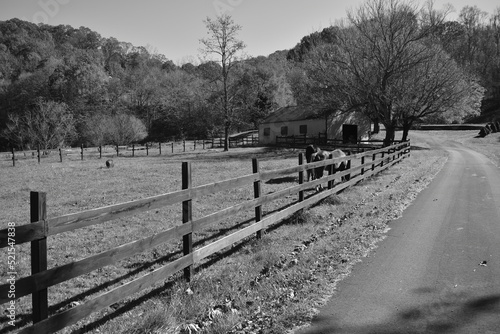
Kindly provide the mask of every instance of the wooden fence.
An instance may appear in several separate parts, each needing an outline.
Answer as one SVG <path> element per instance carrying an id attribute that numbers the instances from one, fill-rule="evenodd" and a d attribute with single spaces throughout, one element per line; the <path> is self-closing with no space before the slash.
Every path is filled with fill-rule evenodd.
<path id="1" fill-rule="evenodd" d="M 117 204 L 53 218 L 47 218 L 46 193 L 31 192 L 31 223 L 15 227 L 15 244 L 31 242 L 31 261 L 32 275 L 15 280 L 15 299 L 32 294 L 32 326 L 22 329 L 19 333 L 51 333 L 62 329 L 133 294 L 149 287 L 159 281 L 164 280 L 181 270 L 188 281 L 193 273 L 193 266 L 205 258 L 253 235 L 259 237 L 261 232 L 271 225 L 288 218 L 292 214 L 383 170 L 409 156 L 410 152 L 410 142 L 405 142 L 379 149 L 347 156 L 348 166 L 356 166 L 337 173 L 333 169 L 331 165 L 347 158 L 336 158 L 312 163 L 304 164 L 303 154 L 299 154 L 299 165 L 277 170 L 259 171 L 259 162 L 253 159 L 253 174 L 192 188 L 191 179 L 191 166 L 189 162 L 182 162 L 182 190 L 124 203 Z M 62 233 L 174 204 L 182 205 L 182 224 L 142 239 L 127 243 L 81 260 L 47 269 L 47 251 L 48 237 Z M 106 266 L 112 265 L 121 260 L 151 249 L 169 241 L 177 242 L 183 240 L 183 256 L 133 280 L 66 310 L 53 314 L 48 313 L 48 288 Z M 230 189 L 240 188 L 245 186 L 253 186 L 254 198 L 192 221 L 192 199 Z M 203 227 L 234 215 L 243 210 L 255 210 L 255 222 L 250 225 L 199 248 L 193 249 L 192 233 L 199 231 Z M 262 195 L 260 191 L 261 181 L 298 173 L 298 184 L 273 193 Z M 260 206 L 291 194 L 298 194 L 298 201 L 264 217 Z M 328 167 L 328 175 L 320 179 L 304 183 L 304 174 L 307 170 L 323 166 Z M 8 294 L 11 283 L 0 285 L 0 304 L 11 303 Z M 9 227 L 0 231 L 0 249 L 11 246 L 9 238 Z M 328 189 L 305 198 L 304 191 L 321 184 L 328 184 Z M 339 182 L 343 176 L 350 176 L 346 182 Z"/>
<path id="2" fill-rule="evenodd" d="M 338 148 L 357 153 L 375 149 L 379 148 L 383 146 L 383 140 L 362 140 L 355 143 L 345 143 L 340 139 L 327 139 L 323 137 L 288 136 L 287 137 L 281 136 L 276 136 L 276 146 L 289 147 L 302 148 L 307 146 L 311 144 L 318 145 L 322 148 L 327 149 L 334 149 Z M 401 141 L 396 141 L 393 143 L 401 143 Z"/>
<path id="3" fill-rule="evenodd" d="M 164 154 L 186 152 L 216 148 L 224 148 L 224 138 L 212 138 L 204 140 L 185 140 L 177 142 L 159 143 L 147 143 L 143 145 L 118 145 L 114 146 L 108 145 L 96 147 L 86 147 L 82 146 L 73 148 L 62 148 L 46 150 L 41 149 L 17 151 L 13 149 L 9 152 L 0 152 L 0 159 L 5 160 L 12 160 L 12 165 L 15 166 L 16 160 L 37 159 L 38 163 L 47 158 L 56 156 L 61 163 L 65 160 L 71 159 L 76 160 L 84 160 L 84 158 L 101 158 L 105 157 L 109 158 L 117 156 L 149 156 L 150 154 L 160 155 Z M 258 138 L 254 136 L 243 137 L 230 138 L 229 143 L 231 148 L 237 147 L 258 146 Z"/>

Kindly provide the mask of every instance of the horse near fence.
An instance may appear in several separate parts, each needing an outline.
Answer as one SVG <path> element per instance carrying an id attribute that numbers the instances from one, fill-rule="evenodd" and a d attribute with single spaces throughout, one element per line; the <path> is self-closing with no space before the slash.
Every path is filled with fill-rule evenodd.
<path id="1" fill-rule="evenodd" d="M 253 235 L 260 236 L 261 231 L 289 217 L 294 213 L 310 206 L 327 197 L 351 186 L 364 179 L 376 174 L 410 155 L 410 142 L 403 142 L 391 146 L 341 157 L 304 164 L 304 154 L 298 154 L 299 165 L 278 170 L 260 171 L 257 159 L 252 160 L 252 174 L 192 188 L 190 162 L 182 162 L 182 190 L 146 198 L 52 218 L 47 217 L 47 204 L 46 194 L 41 192 L 31 192 L 31 223 L 15 227 L 15 245 L 31 242 L 31 275 L 20 278 L 15 281 L 16 292 L 15 299 L 32 295 L 32 324 L 22 329 L 18 333 L 52 333 L 71 325 L 123 299 L 179 272 L 183 272 L 186 280 L 191 279 L 194 266 L 209 256 L 244 240 Z M 74 262 L 48 268 L 47 251 L 51 236 L 110 221 L 172 205 L 179 205 L 182 209 L 182 224 L 157 233 L 145 238 L 133 241 Z M 182 255 L 156 269 L 67 309 L 49 314 L 48 288 L 116 263 L 121 260 L 152 249 L 167 242 L 176 242 L 182 239 Z M 254 198 L 197 219 L 192 218 L 193 200 L 199 197 L 245 186 L 253 186 Z M 255 210 L 255 218 L 253 223 L 215 241 L 193 249 L 193 233 L 224 218 L 230 217 L 243 210 Z M 298 173 L 298 184 L 276 192 L 262 195 L 260 189 L 261 181 Z M 322 168 L 347 160 L 354 167 L 338 172 L 330 168 L 328 176 L 304 183 L 304 172 L 316 168 Z M 298 194 L 298 200 L 290 205 L 268 215 L 262 216 L 262 205 L 292 194 Z M 13 299 L 8 295 L 11 283 L 0 285 L 0 304 L 11 303 Z M 0 248 L 11 247 L 9 236 L 11 232 L 10 227 L 0 231 Z M 311 188 L 325 183 L 329 185 L 324 191 L 305 197 L 304 192 Z M 352 177 L 346 182 L 335 182 L 348 175 Z"/>

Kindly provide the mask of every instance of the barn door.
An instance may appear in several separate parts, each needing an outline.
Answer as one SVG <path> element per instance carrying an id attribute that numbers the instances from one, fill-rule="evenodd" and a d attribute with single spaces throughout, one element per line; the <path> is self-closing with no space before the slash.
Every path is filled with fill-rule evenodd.
<path id="1" fill-rule="evenodd" d="M 342 131 L 343 139 L 343 143 L 346 144 L 351 143 L 355 144 L 357 143 L 358 133 L 358 125 L 344 124 L 343 123 Z"/>

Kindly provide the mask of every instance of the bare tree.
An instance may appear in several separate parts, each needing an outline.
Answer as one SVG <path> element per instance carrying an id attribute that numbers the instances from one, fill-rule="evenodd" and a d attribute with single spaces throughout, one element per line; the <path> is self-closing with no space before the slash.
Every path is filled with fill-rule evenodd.
<path id="1" fill-rule="evenodd" d="M 222 111 L 224 118 L 224 136 L 225 140 L 224 147 L 225 152 L 229 150 L 229 135 L 234 118 L 235 112 L 235 104 L 232 103 L 233 99 L 230 93 L 230 75 L 234 65 L 238 58 L 238 53 L 245 48 L 245 44 L 237 38 L 238 33 L 241 29 L 240 25 L 235 24 L 230 15 L 226 14 L 222 14 L 214 19 L 208 18 L 204 21 L 207 29 L 208 37 L 200 40 L 204 47 L 201 51 L 206 55 L 215 55 L 219 57 L 221 69 L 218 79 L 222 83 L 221 104 Z"/>
<path id="2" fill-rule="evenodd" d="M 473 93 L 470 82 L 462 71 L 433 40 L 434 27 L 443 21 L 447 12 L 432 11 L 431 3 L 419 9 L 414 3 L 400 0 L 368 0 L 355 12 L 348 13 L 348 21 L 340 25 L 335 43 L 322 46 L 312 52 L 307 62 L 309 75 L 316 81 L 316 90 L 321 90 L 321 95 L 336 103 L 347 111 L 356 109 L 363 112 L 372 120 L 379 119 L 386 129 L 385 145 L 389 145 L 394 139 L 396 126 L 406 126 L 407 130 L 415 120 L 450 109 L 465 101 L 472 103 L 474 99 L 462 99 Z"/>
<path id="3" fill-rule="evenodd" d="M 65 141 L 70 140 L 75 134 L 75 121 L 72 114 L 66 104 L 52 101 L 45 101 L 42 99 L 37 99 L 34 107 L 30 109 L 20 116 L 9 116 L 10 121 L 7 130 L 4 134 L 9 140 L 20 146 L 39 147 L 43 149 L 49 149 L 64 145 Z"/>
<path id="4" fill-rule="evenodd" d="M 413 68 L 397 79 L 395 87 L 399 97 L 394 100 L 394 115 L 398 125 L 403 127 L 403 140 L 407 139 L 409 130 L 416 121 L 423 121 L 443 123 L 462 123 L 466 118 L 480 115 L 480 107 L 484 94 L 484 90 L 481 86 L 462 71 L 454 60 L 436 45 L 428 47 L 425 51 L 430 53 L 429 60 Z"/>
<path id="5" fill-rule="evenodd" d="M 146 127 L 142 121 L 136 117 L 132 115 L 124 114 L 119 114 L 114 116 L 108 117 L 107 126 L 108 124 L 108 131 L 106 137 L 108 142 L 114 145 L 127 145 L 136 142 L 140 141 L 147 137 L 148 131 L 147 133 Z"/>

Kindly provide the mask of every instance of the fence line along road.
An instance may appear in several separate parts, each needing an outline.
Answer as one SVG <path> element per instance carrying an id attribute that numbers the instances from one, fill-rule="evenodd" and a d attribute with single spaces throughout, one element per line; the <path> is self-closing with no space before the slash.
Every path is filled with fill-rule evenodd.
<path id="1" fill-rule="evenodd" d="M 262 230 L 319 201 L 385 169 L 410 155 L 410 142 L 403 142 L 387 147 L 355 154 L 345 157 L 304 164 L 303 154 L 299 154 L 299 165 L 277 170 L 259 171 L 257 159 L 252 160 L 253 174 L 196 187 L 191 187 L 191 166 L 189 162 L 182 162 L 182 190 L 129 202 L 117 204 L 53 218 L 47 218 L 46 193 L 31 192 L 31 224 L 16 226 L 16 244 L 31 242 L 31 253 L 32 275 L 16 280 L 16 299 L 32 294 L 32 325 L 21 330 L 20 333 L 50 333 L 60 330 L 81 320 L 93 313 L 99 311 L 180 271 L 184 271 L 184 277 L 189 281 L 193 272 L 193 266 L 208 256 L 245 239 L 254 234 L 259 237 Z M 47 237 L 154 209 L 181 203 L 183 212 L 182 224 L 142 239 L 130 242 L 78 261 L 47 269 Z M 48 314 L 48 288 L 158 246 L 169 241 L 177 242 L 183 240 L 183 255 L 157 269 L 69 309 L 55 314 Z M 192 221 L 192 200 L 205 195 L 252 185 L 255 198 Z M 192 233 L 223 219 L 234 216 L 238 211 L 255 209 L 255 223 L 197 249 L 193 249 Z M 264 195 L 260 194 L 260 183 L 265 180 L 298 173 L 298 184 L 276 192 Z M 260 206 L 291 194 L 299 194 L 298 201 L 264 217 Z M 310 182 L 304 182 L 304 172 L 317 167 L 326 167 L 329 171 L 327 176 Z M 328 184 L 327 190 L 315 194 L 304 199 L 304 191 L 321 184 Z M 0 304 L 10 303 L 8 296 L 10 284 L 2 284 L 0 288 Z M 335 172 L 332 165 L 348 159 L 348 167 L 356 160 L 356 166 L 340 172 Z M 8 229 L 2 229 L 0 233 L 0 248 L 8 247 Z M 339 182 L 342 178 L 347 176 L 348 182 Z"/>

